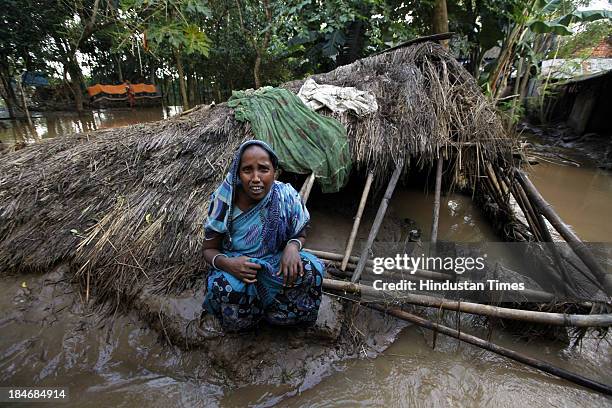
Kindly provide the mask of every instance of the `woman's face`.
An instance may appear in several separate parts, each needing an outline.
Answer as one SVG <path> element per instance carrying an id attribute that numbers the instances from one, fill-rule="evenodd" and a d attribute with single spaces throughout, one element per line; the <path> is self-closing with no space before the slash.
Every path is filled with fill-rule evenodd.
<path id="1" fill-rule="evenodd" d="M 243 151 L 238 172 L 239 177 L 241 181 L 242 188 L 248 197 L 256 203 L 265 197 L 271 189 L 274 182 L 275 170 L 269 155 L 264 149 L 256 145 L 254 145 L 247 148 Z"/>

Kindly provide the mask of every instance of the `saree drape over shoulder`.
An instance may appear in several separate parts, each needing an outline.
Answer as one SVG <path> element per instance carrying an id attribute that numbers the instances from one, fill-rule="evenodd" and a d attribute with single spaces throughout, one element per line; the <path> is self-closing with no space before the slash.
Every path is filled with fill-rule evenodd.
<path id="1" fill-rule="evenodd" d="M 262 267 L 258 270 L 256 283 L 248 284 L 222 270 L 211 268 L 207 281 L 207 291 L 203 305 L 206 310 L 219 318 L 225 329 L 232 330 L 243 330 L 255 326 L 262 318 L 271 323 L 280 325 L 311 324 L 316 321 L 321 295 L 324 266 L 314 255 L 304 252 L 300 252 L 305 274 L 295 281 L 293 287 L 283 287 L 283 276 L 278 276 L 283 251 L 288 240 L 300 235 L 309 222 L 309 214 L 296 190 L 289 184 L 275 182 L 266 197 L 249 210 L 242 212 L 233 205 L 234 188 L 237 188 L 235 164 L 226 179 L 212 196 L 208 219 L 205 226 L 207 238 L 220 233 L 223 237 L 222 252 L 229 257 L 246 256 Z M 237 155 L 238 159 L 245 147 L 241 147 Z"/>

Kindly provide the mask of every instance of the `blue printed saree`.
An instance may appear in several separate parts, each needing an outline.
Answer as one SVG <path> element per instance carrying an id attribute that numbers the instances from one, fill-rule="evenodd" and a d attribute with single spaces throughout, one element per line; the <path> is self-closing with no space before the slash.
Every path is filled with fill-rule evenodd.
<path id="1" fill-rule="evenodd" d="M 283 287 L 283 276 L 277 276 L 283 251 L 288 240 L 299 236 L 309 221 L 309 214 L 296 190 L 289 184 L 275 182 L 266 196 L 252 208 L 243 212 L 233 205 L 234 189 L 238 185 L 237 171 L 239 158 L 246 147 L 252 144 L 260 145 L 270 152 L 271 158 L 274 153 L 267 145 L 258 141 L 251 141 L 241 145 L 229 174 L 211 198 L 208 219 L 205 226 L 207 238 L 217 233 L 224 236 L 222 252 L 229 257 L 248 256 L 253 262 L 263 266 L 258 270 L 256 283 L 248 284 L 222 270 L 211 268 L 207 280 L 207 292 L 202 306 L 217 317 L 225 329 L 231 331 L 245 330 L 255 326 L 263 319 L 277 325 L 313 324 L 316 320 L 321 298 L 321 290 L 325 267 L 314 255 L 301 251 L 300 255 L 305 274 L 297 279 L 292 287 Z"/>

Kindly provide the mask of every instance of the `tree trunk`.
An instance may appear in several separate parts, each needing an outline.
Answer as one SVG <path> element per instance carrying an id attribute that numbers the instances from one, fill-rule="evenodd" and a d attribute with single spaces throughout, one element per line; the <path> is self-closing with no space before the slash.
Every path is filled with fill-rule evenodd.
<path id="1" fill-rule="evenodd" d="M 435 0 L 433 12 L 433 19 L 432 24 L 433 34 L 444 33 L 449 32 L 448 20 L 448 16 L 446 0 Z M 448 40 L 440 41 L 441 45 L 448 49 Z"/>
<path id="2" fill-rule="evenodd" d="M 256 57 L 253 70 L 255 85 L 255 89 L 257 89 L 261 87 L 260 71 L 261 67 L 261 60 L 262 62 L 261 51 L 258 49 L 256 49 Z"/>
<path id="3" fill-rule="evenodd" d="M 512 107 L 510 111 L 510 122 L 508 125 L 508 131 L 514 125 L 515 121 L 515 113 L 517 108 L 520 108 L 521 100 L 519 94 L 520 90 L 521 76 L 523 69 L 523 65 L 527 58 L 523 57 L 519 59 L 518 66 L 516 72 L 517 72 L 513 88 L 512 95 L 519 95 L 519 96 L 515 96 L 512 103 Z M 520 118 L 517 118 L 516 122 L 518 122 Z"/>
<path id="4" fill-rule="evenodd" d="M 181 103 L 180 91 L 179 91 L 178 87 L 173 79 L 171 81 L 172 93 L 172 97 L 173 101 L 172 104 L 176 106 L 180 105 Z"/>
<path id="5" fill-rule="evenodd" d="M 28 121 L 29 126 L 32 128 L 34 127 L 27 104 L 27 102 L 25 92 L 22 85 L 22 80 L 19 76 L 16 80 L 21 96 L 22 104 L 22 108 L 25 114 Z"/>
<path id="6" fill-rule="evenodd" d="M 200 78 L 196 73 L 195 77 L 196 87 L 196 91 L 197 101 L 196 99 L 197 104 L 202 104 L 201 84 Z"/>
<path id="7" fill-rule="evenodd" d="M 113 59 L 115 62 L 117 68 L 117 72 L 119 81 L 119 83 L 123 83 L 124 81 L 124 79 L 121 64 L 121 60 L 119 56 L 113 55 Z"/>
<path id="8" fill-rule="evenodd" d="M 149 80 L 151 84 L 156 85 L 157 85 L 156 76 L 156 68 L 155 66 L 151 64 L 149 68 Z"/>
<path id="9" fill-rule="evenodd" d="M 70 76 L 70 83 L 71 89 L 73 93 L 75 103 L 75 107 L 78 113 L 83 111 L 83 101 L 82 78 L 82 72 L 80 66 L 74 57 L 68 62 L 67 69 Z"/>
<path id="10" fill-rule="evenodd" d="M 11 84 L 11 78 L 9 73 L 7 67 L 0 65 L 0 95 L 3 99 L 6 105 L 10 118 L 15 118 L 19 110 L 19 106 L 18 102 L 17 97 Z"/>
<path id="11" fill-rule="evenodd" d="M 12 93 L 6 91 L 6 86 L 3 80 L 0 89 L 0 95 L 4 101 L 10 118 L 16 118 L 17 110 L 18 105 L 16 99 L 10 95 Z"/>
<path id="12" fill-rule="evenodd" d="M 190 108 L 187 93 L 185 80 L 183 64 L 182 59 L 180 55 L 180 51 L 175 50 L 174 52 L 177 68 L 179 79 L 180 94 L 181 96 L 183 108 L 186 110 Z"/>
<path id="13" fill-rule="evenodd" d="M 189 100 L 189 105 L 191 106 L 195 106 L 196 104 L 195 99 L 196 101 L 196 97 L 195 95 L 196 91 L 195 80 L 195 74 L 194 74 L 190 64 L 188 67 L 189 72 L 187 74 L 187 88 Z"/>
<path id="14" fill-rule="evenodd" d="M 519 102 L 522 104 L 526 98 L 527 88 L 529 82 L 531 69 L 531 65 L 528 61 L 526 67 L 525 72 L 521 80 Z"/>
<path id="15" fill-rule="evenodd" d="M 470 68 L 469 70 L 472 74 L 476 80 L 478 80 L 480 75 L 480 68 L 483 55 L 482 49 L 481 49 L 480 45 L 477 45 L 471 54 Z"/>

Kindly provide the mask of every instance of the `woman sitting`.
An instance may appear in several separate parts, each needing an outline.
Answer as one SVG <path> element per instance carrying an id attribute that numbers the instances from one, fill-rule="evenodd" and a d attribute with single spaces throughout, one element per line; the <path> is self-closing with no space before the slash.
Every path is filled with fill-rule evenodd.
<path id="1" fill-rule="evenodd" d="M 314 255 L 301 251 L 305 241 L 305 228 L 309 221 L 309 214 L 298 193 L 291 185 L 275 181 L 279 160 L 274 151 L 264 142 L 253 140 L 240 145 L 228 174 L 211 198 L 205 230 L 204 255 L 207 262 L 212 265 L 207 281 L 207 291 L 203 306 L 208 312 L 215 315 L 227 331 L 238 331 L 248 329 L 257 325 L 262 318 L 270 323 L 279 325 L 312 324 L 316 321 L 321 298 L 324 266 Z"/>

